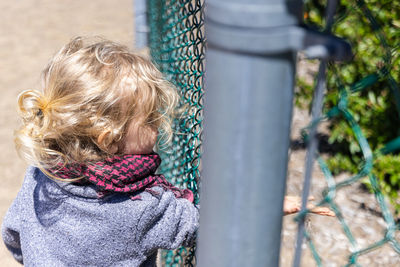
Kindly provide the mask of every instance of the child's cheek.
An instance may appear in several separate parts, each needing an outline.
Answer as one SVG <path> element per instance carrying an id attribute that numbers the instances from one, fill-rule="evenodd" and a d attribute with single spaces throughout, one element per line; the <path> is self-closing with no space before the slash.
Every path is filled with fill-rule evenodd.
<path id="1" fill-rule="evenodd" d="M 126 154 L 149 154 L 153 152 L 153 149 L 157 140 L 157 134 L 158 134 L 157 130 L 151 129 L 150 127 L 146 127 L 136 131 L 130 131 L 126 139 L 125 145 L 123 153 Z"/>

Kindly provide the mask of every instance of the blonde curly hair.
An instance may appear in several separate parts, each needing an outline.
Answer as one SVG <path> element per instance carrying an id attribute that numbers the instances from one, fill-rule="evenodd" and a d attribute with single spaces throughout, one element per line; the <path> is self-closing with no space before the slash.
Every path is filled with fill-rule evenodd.
<path id="1" fill-rule="evenodd" d="M 171 139 L 173 132 L 171 125 L 179 99 L 179 95 L 173 85 L 166 81 L 163 76 L 149 60 L 139 55 L 132 53 L 124 46 L 107 40 L 92 39 L 77 37 L 64 46 L 50 61 L 42 73 L 42 91 L 29 90 L 21 93 L 18 98 L 19 113 L 22 119 L 22 126 L 15 134 L 15 142 L 17 150 L 21 156 L 31 164 L 44 168 L 52 168 L 60 164 L 92 162 L 122 153 L 121 149 L 114 150 L 124 141 L 128 125 L 132 122 L 139 126 L 151 127 L 159 130 L 165 143 Z"/>

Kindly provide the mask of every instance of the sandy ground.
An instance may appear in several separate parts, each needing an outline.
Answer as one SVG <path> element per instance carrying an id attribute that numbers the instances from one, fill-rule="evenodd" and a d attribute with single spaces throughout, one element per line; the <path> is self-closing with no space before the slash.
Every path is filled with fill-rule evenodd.
<path id="1" fill-rule="evenodd" d="M 363 249 L 379 241 L 384 237 L 387 226 L 382 216 L 380 207 L 372 194 L 363 189 L 361 181 L 338 190 L 334 199 L 343 214 L 344 219 L 356 241 L 354 247 L 346 236 L 342 226 L 337 218 L 314 215 L 309 215 L 306 221 L 306 229 L 310 234 L 323 265 L 321 266 L 330 267 L 346 266 L 353 248 Z M 301 196 L 302 189 L 306 151 L 292 147 L 288 167 L 287 194 Z M 400 266 L 400 257 L 389 243 L 374 250 L 359 256 L 358 261 L 360 266 L 383 267 L 393 267 Z M 280 262 L 282 267 L 291 267 L 294 255 L 295 240 L 297 233 L 297 224 L 294 220 L 295 215 L 284 216 L 283 224 Z M 292 124 L 292 140 L 300 140 L 300 129 L 308 125 L 310 119 L 307 111 L 295 109 Z M 311 193 L 317 200 L 321 198 L 321 192 L 327 185 L 323 175 L 317 164 L 314 164 L 314 168 L 312 180 Z M 307 245 L 303 244 L 302 266 L 307 267 L 317 265 Z M 342 174 L 335 178 L 336 182 L 346 180 L 351 176 L 347 174 Z M 395 236 L 396 240 L 400 243 L 400 232 L 396 231 Z"/>
<path id="2" fill-rule="evenodd" d="M 18 158 L 13 145 L 13 130 L 17 127 L 18 123 L 16 112 L 16 97 L 22 90 L 39 88 L 39 77 L 42 69 L 53 54 L 72 37 L 80 35 L 100 35 L 132 47 L 133 43 L 133 0 L 112 1 L 108 0 L 64 0 L 60 1 L 48 0 L 22 0 L 14 1 L 0 0 L 0 88 L 1 92 L 0 103 L 0 176 L 1 180 L 0 195 L 0 217 L 2 218 L 17 193 L 22 181 L 26 164 Z M 0 241 L 0 267 L 19 266 L 13 259 L 4 246 Z"/>

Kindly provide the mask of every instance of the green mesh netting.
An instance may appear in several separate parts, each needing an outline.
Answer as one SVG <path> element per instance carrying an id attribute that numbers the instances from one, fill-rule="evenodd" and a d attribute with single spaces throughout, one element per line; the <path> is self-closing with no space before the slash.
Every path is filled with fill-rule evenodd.
<path id="1" fill-rule="evenodd" d="M 377 43 L 372 44 L 387 52 L 382 57 L 382 66 L 371 70 L 371 74 L 354 81 L 350 84 L 341 77 L 339 68 L 333 64 L 329 64 L 327 72 L 334 76 L 337 82 L 339 92 L 336 106 L 332 108 L 321 118 L 316 119 L 309 127 L 313 127 L 323 120 L 344 121 L 351 126 L 352 132 L 359 144 L 363 159 L 359 172 L 344 181 L 337 183 L 323 159 L 319 156 L 318 161 L 325 175 L 328 185 L 324 192 L 324 199 L 317 205 L 328 205 L 335 213 L 349 241 L 352 251 L 349 256 L 347 266 L 361 266 L 357 261 L 358 257 L 385 244 L 391 245 L 396 252 L 400 253 L 400 244 L 395 237 L 395 233 L 400 227 L 396 222 L 387 205 L 383 196 L 376 177 L 371 172 L 375 161 L 380 155 L 389 153 L 400 148 L 400 137 L 390 142 L 383 148 L 373 151 L 369 145 L 368 141 L 357 122 L 354 113 L 348 105 L 348 100 L 354 93 L 368 89 L 374 84 L 379 83 L 389 88 L 400 110 L 400 92 L 396 81 L 390 73 L 393 51 L 396 47 L 391 47 L 374 15 L 363 0 L 355 0 L 353 8 L 336 17 L 336 22 L 343 21 L 349 12 L 359 12 L 376 34 Z M 175 184 L 181 187 L 189 188 L 195 192 L 195 201 L 199 202 L 198 185 L 201 151 L 203 78 L 204 70 L 204 49 L 205 41 L 203 27 L 203 2 L 199 0 L 183 0 L 179 1 L 165 0 L 148 0 L 151 56 L 158 66 L 179 89 L 182 95 L 182 105 L 189 106 L 185 118 L 175 122 L 176 132 L 171 149 L 162 155 L 163 159 L 162 172 Z M 335 197 L 338 190 L 358 182 L 366 176 L 369 180 L 387 226 L 386 230 L 381 240 L 366 247 L 360 247 L 343 216 L 340 208 L 335 201 Z M 195 266 L 194 254 L 195 248 L 186 249 L 182 248 L 175 251 L 163 252 L 163 266 Z M 323 256 L 318 254 L 318 247 L 315 246 L 309 233 L 305 231 L 305 236 L 318 266 L 322 266 Z M 298 216 L 307 216 L 308 210 Z M 349 20 L 348 27 L 352 27 Z"/>
<path id="2" fill-rule="evenodd" d="M 393 63 L 399 60 L 397 56 L 399 49 L 398 43 L 394 40 L 388 40 L 387 36 L 377 18 L 380 11 L 378 7 L 374 6 L 374 13 L 367 1 L 361 0 L 348 1 L 352 6 L 346 10 L 339 10 L 333 28 L 333 34 L 337 29 L 351 32 L 353 24 L 360 23 L 371 30 L 373 38 L 363 36 L 365 30 L 361 28 L 353 34 L 358 34 L 359 38 L 357 42 L 365 41 L 370 45 L 364 46 L 353 43 L 356 57 L 361 53 L 363 49 L 380 56 L 380 62 L 368 62 L 367 66 L 370 73 L 362 78 L 358 72 L 356 81 L 350 81 L 344 72 L 350 70 L 344 66 L 351 63 L 335 63 L 331 62 L 328 66 L 328 75 L 334 82 L 328 90 L 337 90 L 329 96 L 335 95 L 335 105 L 330 107 L 323 117 L 315 119 L 310 125 L 306 132 L 317 125 L 322 121 L 329 121 L 336 124 L 344 123 L 350 126 L 351 132 L 358 145 L 361 156 L 361 162 L 357 173 L 337 183 L 323 156 L 318 156 L 318 163 L 326 178 L 327 186 L 323 193 L 323 200 L 317 205 L 327 205 L 334 211 L 347 238 L 350 246 L 350 250 L 346 266 L 361 266 L 358 260 L 361 256 L 385 245 L 389 245 L 394 251 L 400 254 L 400 240 L 396 240 L 396 233 L 400 228 L 400 224 L 396 222 L 384 196 L 379 181 L 374 173 L 374 164 L 384 155 L 399 150 L 400 146 L 400 137 L 395 138 L 383 147 L 372 149 L 367 132 L 360 127 L 360 119 L 367 110 L 359 110 L 356 105 L 349 105 L 351 98 L 358 97 L 364 97 L 369 101 L 374 100 L 368 93 L 360 94 L 360 92 L 367 92 L 373 89 L 381 93 L 385 90 L 391 94 L 389 101 L 393 101 L 396 108 L 395 115 L 400 114 L 400 89 L 396 80 L 393 75 L 393 71 L 397 68 Z M 344 218 L 341 207 L 337 204 L 335 199 L 338 191 L 348 186 L 364 182 L 368 182 L 378 204 L 383 218 L 386 224 L 386 228 L 381 239 L 363 247 L 357 241 L 348 221 Z M 318 248 L 312 240 L 310 233 L 306 231 L 305 237 L 318 267 L 324 264 L 324 255 L 318 254 Z M 357 18 L 357 22 L 348 19 L 351 13 L 356 15 L 351 18 Z M 307 215 L 308 210 L 299 215 L 297 219 Z M 384 1 L 393 8 L 397 7 L 389 1 Z M 400 12 L 399 4 L 396 9 L 391 12 Z M 356 73 L 357 69 L 349 69 Z M 380 110 L 373 110 L 374 113 Z M 392 31 L 397 31 L 393 27 Z"/>
<path id="3" fill-rule="evenodd" d="M 182 188 L 190 188 L 195 194 L 195 203 L 199 203 L 198 182 L 200 175 L 200 167 L 201 149 L 203 94 L 204 55 L 205 43 L 203 27 L 204 23 L 203 10 L 203 1 L 197 0 L 182 0 L 178 1 L 150 0 L 148 4 L 148 11 L 150 31 L 149 44 L 152 58 L 157 65 L 170 81 L 174 83 L 182 95 L 181 105 L 186 109 L 183 119 L 175 121 L 175 133 L 171 147 L 161 154 L 162 159 L 161 172 L 176 185 Z M 195 247 L 187 249 L 183 247 L 175 251 L 169 251 L 163 252 L 163 266 L 195 266 Z"/>

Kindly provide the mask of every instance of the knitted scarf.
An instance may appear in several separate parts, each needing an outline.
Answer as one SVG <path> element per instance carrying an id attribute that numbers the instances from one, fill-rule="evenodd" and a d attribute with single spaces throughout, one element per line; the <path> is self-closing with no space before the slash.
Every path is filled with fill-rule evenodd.
<path id="1" fill-rule="evenodd" d="M 111 192 L 125 193 L 133 195 L 139 192 L 146 191 L 154 195 L 158 195 L 157 191 L 151 190 L 152 187 L 159 186 L 166 190 L 173 192 L 177 198 L 186 198 L 193 203 L 193 193 L 188 189 L 180 189 L 169 183 L 163 175 L 155 174 L 156 171 L 161 162 L 159 155 L 154 153 L 146 155 L 133 155 L 115 156 L 105 160 L 85 165 L 83 164 L 69 164 L 59 169 L 48 169 L 48 171 L 55 176 L 62 179 L 69 179 L 77 177 L 84 177 L 82 180 L 97 185 L 99 198 Z M 140 199 L 140 196 L 132 196 L 131 199 Z"/>

